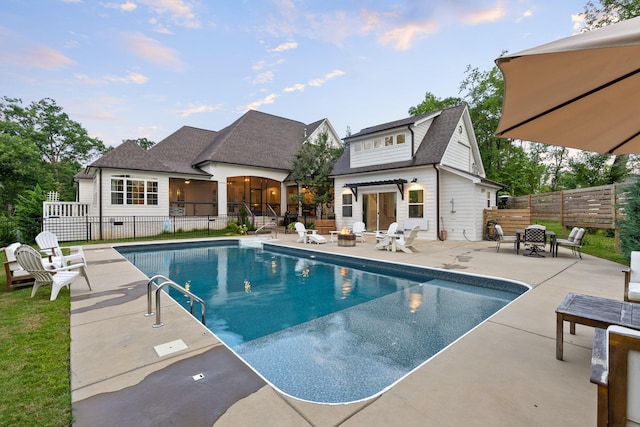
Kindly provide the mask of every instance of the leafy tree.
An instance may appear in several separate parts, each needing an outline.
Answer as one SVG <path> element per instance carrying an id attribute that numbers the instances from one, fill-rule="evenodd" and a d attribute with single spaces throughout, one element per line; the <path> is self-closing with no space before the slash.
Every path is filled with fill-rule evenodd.
<path id="1" fill-rule="evenodd" d="M 620 249 L 622 253 L 629 257 L 631 251 L 640 249 L 640 178 L 637 178 L 634 184 L 625 187 L 625 203 L 622 207 L 624 208 L 624 217 L 618 220 L 617 225 L 619 229 L 620 241 Z"/>
<path id="2" fill-rule="evenodd" d="M 620 21 L 640 16 L 640 0 L 599 0 L 598 5 L 592 1 L 588 1 L 586 5 L 584 14 L 585 18 L 585 26 L 583 31 L 587 31 L 602 27 Z"/>
<path id="3" fill-rule="evenodd" d="M 615 156 L 612 162 L 610 155 L 587 152 L 583 151 L 573 158 L 569 159 L 569 167 L 563 178 L 563 188 L 581 188 L 612 184 L 624 181 L 629 175 L 629 171 L 627 167 L 628 156 Z"/>
<path id="4" fill-rule="evenodd" d="M 42 217 L 42 206 L 46 198 L 45 192 L 37 183 L 32 190 L 26 190 L 17 197 L 16 210 L 15 215 L 20 219 L 19 226 L 18 226 L 24 241 L 34 241 L 36 236 L 40 231 L 40 224 L 36 219 Z"/>
<path id="5" fill-rule="evenodd" d="M 156 144 L 155 143 L 155 142 L 144 137 L 142 138 L 138 138 L 132 141 L 138 144 L 139 146 L 145 150 L 147 150 Z M 127 140 L 123 140 L 123 142 L 127 142 Z"/>
<path id="6" fill-rule="evenodd" d="M 308 193 L 312 196 L 312 204 L 317 207 L 325 205 L 333 200 L 333 181 L 329 176 L 337 159 L 341 156 L 344 150 L 343 146 L 336 147 L 329 142 L 328 135 L 325 131 L 319 135 L 314 141 L 306 140 L 295 155 L 293 162 L 292 172 L 292 176 L 294 180 L 307 189 Z M 317 209 L 317 214 L 321 217 L 322 213 L 322 209 Z M 304 196 L 300 194 L 300 202 Z"/>
<path id="7" fill-rule="evenodd" d="M 450 97 L 442 99 L 437 97 L 431 92 L 427 91 L 425 95 L 425 99 L 421 103 L 416 106 L 409 107 L 408 113 L 412 116 L 417 116 L 428 113 L 455 106 L 460 104 L 464 101 L 460 98 L 454 97 Z"/>
<path id="8" fill-rule="evenodd" d="M 28 169 L 42 171 L 36 177 L 42 188 L 53 190 L 60 192 L 63 200 L 73 198 L 75 194 L 72 185 L 72 176 L 81 170 L 82 164 L 86 163 L 94 157 L 105 152 L 106 148 L 99 139 L 89 137 L 86 130 L 78 123 L 70 119 L 52 99 L 46 98 L 23 107 L 21 100 L 3 97 L 0 102 L 0 133 L 18 138 L 26 145 L 35 148 L 40 160 L 37 164 L 32 156 L 27 156 L 24 161 L 30 162 Z M 6 179 L 3 175 L 0 184 L 6 185 Z"/>

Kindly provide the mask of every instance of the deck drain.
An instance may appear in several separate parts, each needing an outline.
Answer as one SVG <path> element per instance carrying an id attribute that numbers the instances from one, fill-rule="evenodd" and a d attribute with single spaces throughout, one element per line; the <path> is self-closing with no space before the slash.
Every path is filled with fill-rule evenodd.
<path id="1" fill-rule="evenodd" d="M 202 373 L 198 373 L 200 374 L 194 375 L 192 377 L 194 381 L 198 381 L 204 378 L 204 374 Z"/>
<path id="2" fill-rule="evenodd" d="M 178 340 L 172 341 L 167 343 L 154 346 L 154 349 L 159 357 L 161 357 L 183 350 L 187 349 L 188 347 L 183 340 L 179 339 Z"/>

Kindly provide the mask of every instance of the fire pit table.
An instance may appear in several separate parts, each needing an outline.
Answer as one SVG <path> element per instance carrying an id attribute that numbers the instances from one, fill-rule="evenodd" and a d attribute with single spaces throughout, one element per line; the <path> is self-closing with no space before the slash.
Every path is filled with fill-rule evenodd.
<path id="1" fill-rule="evenodd" d="M 355 234 L 351 233 L 339 233 L 337 238 L 338 246 L 345 247 L 351 247 L 356 245 L 356 238 Z"/>

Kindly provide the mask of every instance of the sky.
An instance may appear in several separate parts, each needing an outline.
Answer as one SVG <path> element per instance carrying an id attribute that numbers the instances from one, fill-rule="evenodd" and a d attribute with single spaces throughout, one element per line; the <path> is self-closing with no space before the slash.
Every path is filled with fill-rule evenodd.
<path id="1" fill-rule="evenodd" d="M 408 109 L 421 103 L 428 91 L 440 98 L 465 95 L 459 91 L 469 67 L 488 72 L 504 51 L 512 53 L 578 33 L 586 0 L 361 0 L 343 1 L 321 0 L 0 0 L 0 97 L 19 98 L 24 105 L 49 97 L 91 135 L 114 147 L 128 139 L 146 138 L 157 143 L 184 125 L 217 131 L 229 125 L 251 109 L 306 123 L 328 118 L 340 138 L 364 128 L 408 117 Z"/>

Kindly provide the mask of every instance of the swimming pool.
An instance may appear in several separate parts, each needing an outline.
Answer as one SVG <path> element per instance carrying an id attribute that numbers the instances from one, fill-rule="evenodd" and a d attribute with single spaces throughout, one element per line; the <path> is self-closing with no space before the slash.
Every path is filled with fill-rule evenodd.
<path id="1" fill-rule="evenodd" d="M 327 403 L 342 403 L 366 399 L 383 391 L 530 288 L 526 285 L 506 280 L 317 252 L 270 244 L 259 247 L 247 247 L 228 241 L 134 246 L 116 248 L 148 276 L 162 274 L 180 284 L 190 283 L 190 290 L 207 302 L 207 327 L 274 386 L 286 394 L 305 400 Z M 189 300 L 174 290 L 171 296 L 186 307 Z"/>

